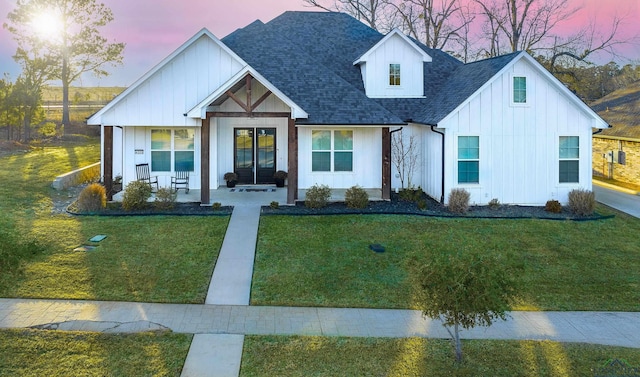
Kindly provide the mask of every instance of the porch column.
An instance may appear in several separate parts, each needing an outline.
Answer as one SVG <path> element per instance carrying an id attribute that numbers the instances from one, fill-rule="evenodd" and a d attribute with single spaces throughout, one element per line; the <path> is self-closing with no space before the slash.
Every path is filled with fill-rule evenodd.
<path id="1" fill-rule="evenodd" d="M 287 197 L 287 204 L 294 204 L 296 199 L 298 198 L 298 131 L 295 125 L 295 120 L 290 116 L 288 120 L 288 176 Z"/>
<path id="2" fill-rule="evenodd" d="M 387 200 L 391 200 L 391 141 L 390 132 L 388 127 L 384 127 L 382 130 L 382 199 Z"/>
<path id="3" fill-rule="evenodd" d="M 104 133 L 103 137 L 104 149 L 104 158 L 102 162 L 103 173 L 103 182 L 106 190 L 108 202 L 113 200 L 113 126 L 103 126 Z"/>
<path id="4" fill-rule="evenodd" d="M 210 204 L 210 115 L 207 114 L 206 118 L 201 120 L 201 154 L 200 158 L 201 174 L 201 204 Z"/>

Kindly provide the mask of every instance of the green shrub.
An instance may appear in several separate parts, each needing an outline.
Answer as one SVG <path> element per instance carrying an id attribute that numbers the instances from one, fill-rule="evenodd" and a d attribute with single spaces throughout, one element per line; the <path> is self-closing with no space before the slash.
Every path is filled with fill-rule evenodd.
<path id="1" fill-rule="evenodd" d="M 362 188 L 356 185 L 348 189 L 345 194 L 345 203 L 348 208 L 355 208 L 359 209 L 366 208 L 369 203 L 369 198 L 367 192 Z"/>
<path id="2" fill-rule="evenodd" d="M 306 193 L 305 200 L 305 206 L 309 208 L 322 208 L 326 206 L 331 195 L 331 189 L 326 185 L 318 185 L 316 184 L 309 188 Z"/>
<path id="3" fill-rule="evenodd" d="M 558 213 L 562 212 L 562 205 L 556 200 L 548 200 L 545 205 L 545 211 L 553 213 Z"/>
<path id="4" fill-rule="evenodd" d="M 469 208 L 469 204 L 470 194 L 467 190 L 458 188 L 450 191 L 449 197 L 448 204 L 450 212 L 459 214 L 463 214 L 467 212 Z"/>
<path id="5" fill-rule="evenodd" d="M 273 209 L 279 209 L 279 202 L 275 201 L 272 201 L 270 204 L 270 208 Z"/>
<path id="6" fill-rule="evenodd" d="M 177 192 L 169 188 L 161 187 L 163 188 L 158 189 L 155 196 L 155 207 L 161 209 L 166 210 L 174 208 L 176 202 L 177 196 Z"/>
<path id="7" fill-rule="evenodd" d="M 147 201 L 151 196 L 152 191 L 151 187 L 148 183 L 141 181 L 131 181 L 125 188 L 123 196 L 122 207 L 126 211 L 145 208 L 147 205 Z"/>
<path id="8" fill-rule="evenodd" d="M 52 137 L 56 135 L 56 124 L 52 122 L 46 122 L 39 127 L 38 131 L 42 137 Z"/>
<path id="9" fill-rule="evenodd" d="M 101 210 L 106 207 L 106 190 L 104 186 L 100 184 L 96 183 L 92 183 L 83 189 L 80 194 L 77 201 L 77 207 L 80 212 L 96 212 Z"/>
<path id="10" fill-rule="evenodd" d="M 419 188 L 410 188 L 402 189 L 399 193 L 400 200 L 412 202 L 416 202 L 416 203 L 424 198 L 424 192 L 421 187 L 417 187 Z"/>
<path id="11" fill-rule="evenodd" d="M 212 205 L 212 209 L 213 211 L 217 211 L 221 209 L 222 206 L 220 202 L 214 202 Z"/>
<path id="12" fill-rule="evenodd" d="M 568 195 L 568 205 L 571 211 L 576 214 L 580 216 L 587 216 L 592 215 L 595 209 L 595 195 L 592 191 L 581 189 L 575 189 L 570 191 Z"/>
<path id="13" fill-rule="evenodd" d="M 420 199 L 422 200 L 417 201 L 417 205 L 418 209 L 422 210 L 426 210 L 428 206 L 427 203 L 428 202 L 424 199 Z"/>
<path id="14" fill-rule="evenodd" d="M 491 209 L 495 210 L 499 209 L 501 205 L 498 199 L 497 198 L 493 198 L 488 204 L 488 207 Z"/>

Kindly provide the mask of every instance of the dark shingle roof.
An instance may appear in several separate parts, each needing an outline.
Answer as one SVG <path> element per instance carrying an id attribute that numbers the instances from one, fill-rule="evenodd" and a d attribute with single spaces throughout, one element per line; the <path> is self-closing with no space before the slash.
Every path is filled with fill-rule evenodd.
<path id="1" fill-rule="evenodd" d="M 622 89 L 617 90 L 594 102 L 591 106 L 606 122 L 612 125 L 612 128 L 605 129 L 600 133 L 602 135 L 640 139 L 640 80 L 639 80 Z"/>
<path id="2" fill-rule="evenodd" d="M 418 123 L 435 124 L 466 99 L 513 58 L 514 54 L 465 65 L 442 51 L 431 49 L 414 40 L 434 60 L 424 65 L 424 78 L 425 98 L 413 99 L 373 99 L 366 96 L 360 68 L 353 65 L 354 61 L 385 36 L 346 14 L 325 12 L 286 12 L 266 24 L 257 21 L 221 39 L 224 43 L 280 90 L 310 114 L 308 119 L 298 119 L 297 124 L 402 124 L 411 119 Z"/>

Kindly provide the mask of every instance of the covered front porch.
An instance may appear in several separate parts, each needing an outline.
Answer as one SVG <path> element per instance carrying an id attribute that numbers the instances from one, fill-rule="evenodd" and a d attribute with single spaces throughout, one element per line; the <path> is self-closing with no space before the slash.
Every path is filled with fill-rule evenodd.
<path id="1" fill-rule="evenodd" d="M 279 203 L 279 205 L 287 205 L 287 187 L 282 188 L 278 188 L 272 185 L 263 186 L 257 185 L 238 185 L 232 188 L 221 186 L 216 190 L 209 190 L 210 202 L 201 204 L 208 207 L 214 203 L 219 203 L 224 206 L 253 205 L 268 206 L 274 201 Z M 192 202 L 196 203 L 200 202 L 202 192 L 198 189 L 191 189 L 188 194 L 182 189 L 178 191 L 177 202 L 182 203 Z M 344 201 L 346 189 L 333 189 L 330 200 L 335 202 Z M 370 201 L 375 201 L 382 200 L 382 193 L 381 189 L 366 189 Z M 113 201 L 120 202 L 122 201 L 123 192 L 119 192 L 113 196 Z M 298 201 L 304 201 L 306 190 L 298 190 Z M 152 194 L 150 201 L 154 201 L 156 197 Z"/>

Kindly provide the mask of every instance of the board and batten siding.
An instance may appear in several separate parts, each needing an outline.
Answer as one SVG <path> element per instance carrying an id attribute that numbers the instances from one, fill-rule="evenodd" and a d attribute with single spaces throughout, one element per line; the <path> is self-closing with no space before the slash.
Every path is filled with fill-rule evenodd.
<path id="1" fill-rule="evenodd" d="M 329 186 L 333 189 L 348 189 L 356 184 L 365 189 L 370 188 L 380 189 L 382 180 L 382 159 L 381 155 L 382 141 L 382 130 L 378 127 L 360 127 L 356 128 L 335 126 L 306 126 L 298 128 L 299 149 L 298 149 L 299 189 L 307 189 L 316 184 Z M 312 130 L 353 130 L 353 172 L 312 172 Z"/>
<path id="2" fill-rule="evenodd" d="M 439 126 L 445 129 L 445 203 L 452 188 L 463 188 L 471 193 L 470 203 L 475 204 L 486 204 L 495 197 L 502 203 L 526 205 L 543 205 L 552 198 L 566 204 L 569 191 L 578 188 L 591 189 L 591 127 L 595 125 L 593 117 L 570 100 L 529 62 L 521 58 L 509 70 L 493 81 L 456 112 L 446 118 Z M 479 136 L 480 158 L 478 184 L 457 184 L 457 144 L 458 136 Z M 559 136 L 579 136 L 580 146 L 579 183 L 559 184 Z M 514 75 L 527 77 L 527 105 L 512 104 L 512 81 Z"/>
<path id="3" fill-rule="evenodd" d="M 372 98 L 379 97 L 392 97 L 396 98 L 409 97 L 420 97 L 424 95 L 423 80 L 424 63 L 421 55 L 398 35 L 394 35 L 371 53 L 366 63 L 361 63 L 361 70 L 367 96 Z M 391 86 L 389 83 L 389 64 L 401 64 L 401 86 Z"/>
<path id="4" fill-rule="evenodd" d="M 113 167 L 114 177 L 117 175 L 118 169 L 122 169 L 123 185 L 124 188 L 128 183 L 137 180 L 135 164 L 147 163 L 151 166 L 151 129 L 179 129 L 185 127 L 149 126 L 147 127 L 122 127 L 122 134 L 121 159 L 116 154 L 116 132 L 114 132 L 114 165 Z M 194 127 L 195 134 L 194 145 L 194 171 L 189 173 L 189 183 L 190 189 L 200 189 L 200 127 Z M 171 177 L 175 174 L 171 171 L 161 172 L 153 172 L 152 170 L 151 175 L 158 177 L 158 183 L 159 187 L 170 187 L 171 183 Z M 115 161 L 119 161 L 117 165 Z"/>
<path id="5" fill-rule="evenodd" d="M 105 125 L 138 126 L 156 125 L 161 126 L 184 126 L 193 127 L 200 126 L 199 120 L 185 117 L 184 114 L 217 89 L 243 68 L 240 63 L 207 35 L 203 35 L 177 55 L 125 96 L 114 106 L 103 114 L 101 123 Z"/>

